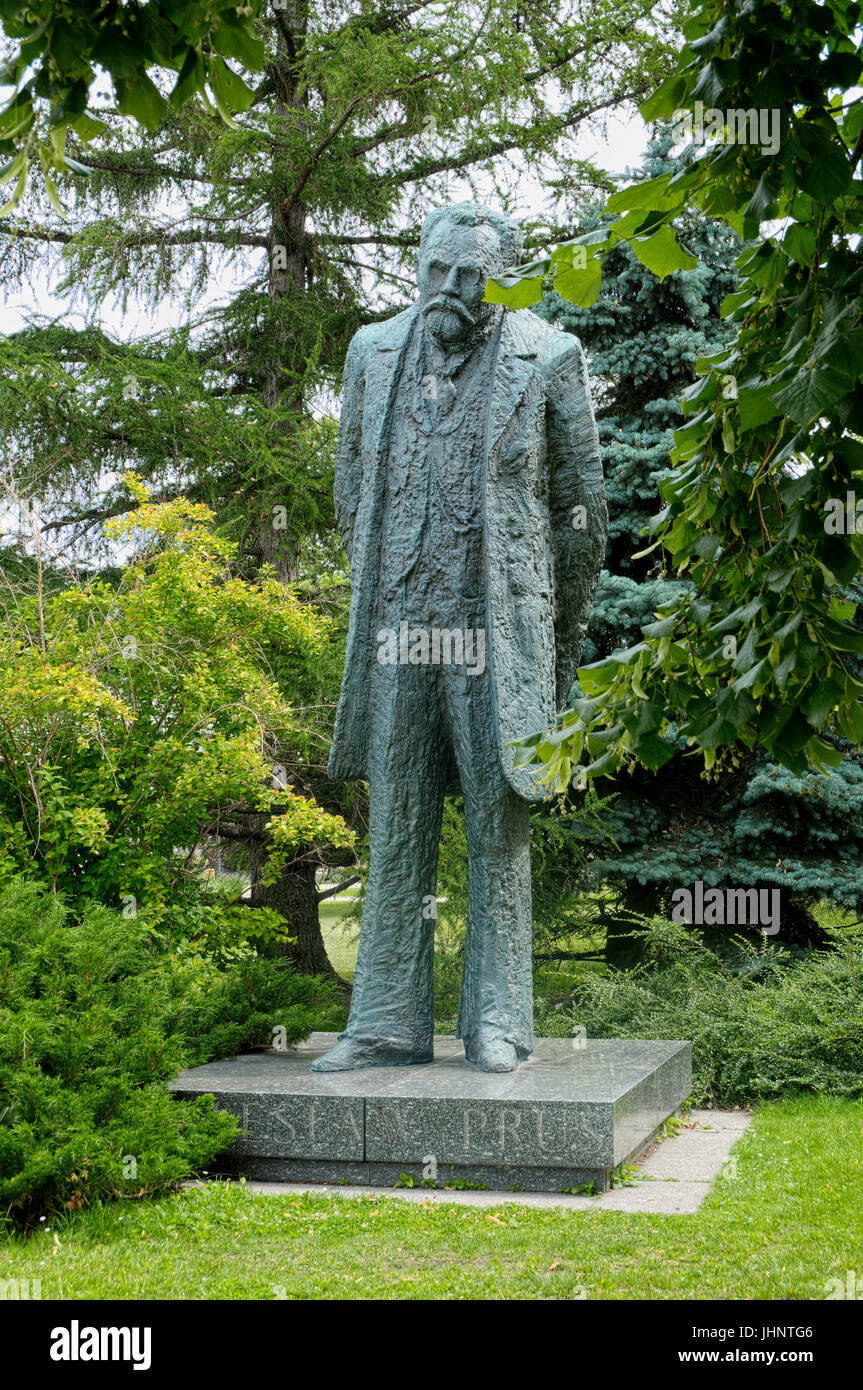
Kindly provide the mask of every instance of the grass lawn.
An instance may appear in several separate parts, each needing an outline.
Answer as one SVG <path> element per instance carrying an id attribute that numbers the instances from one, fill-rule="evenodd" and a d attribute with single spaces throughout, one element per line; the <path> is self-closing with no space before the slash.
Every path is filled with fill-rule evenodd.
<path id="1" fill-rule="evenodd" d="M 353 885 L 336 899 L 324 900 L 319 909 L 322 937 L 327 955 L 334 968 L 343 979 L 352 980 L 355 969 L 359 942 L 359 921 L 353 918 L 345 922 L 358 895 L 359 885 Z M 593 937 L 577 937 L 557 943 L 559 948 L 573 952 L 576 959 L 539 964 L 534 974 L 534 985 L 537 996 L 549 1005 L 567 1001 L 583 972 L 605 973 L 606 968 L 603 962 L 593 960 L 581 961 L 576 958 L 583 953 L 594 952 L 604 946 L 604 934 Z M 460 974 L 451 955 L 451 942 L 443 933 L 450 967 L 443 969 L 439 943 L 437 960 L 438 988 L 436 995 L 436 1032 L 454 1032 Z"/>
<path id="2" fill-rule="evenodd" d="M 506 1204 L 494 1209 L 410 1205 L 388 1197 L 260 1197 L 238 1186 L 214 1185 L 153 1201 L 118 1203 L 76 1215 L 30 1238 L 5 1240 L 0 1247 L 0 1279 L 42 1278 L 42 1298 L 257 1299 L 431 1298 L 440 1299 L 824 1299 L 826 1281 L 852 1269 L 863 1279 L 863 1102 L 809 1098 L 763 1104 L 737 1147 L 737 1180 L 720 1179 L 698 1213 L 690 1217 L 605 1211 L 529 1210 Z"/>
<path id="3" fill-rule="evenodd" d="M 352 979 L 355 967 L 358 948 L 358 922 L 351 922 L 347 927 L 339 925 L 350 911 L 359 891 L 359 885 L 352 885 L 341 893 L 337 899 L 327 899 L 319 905 L 319 917 L 326 954 L 335 969 L 344 979 Z"/>

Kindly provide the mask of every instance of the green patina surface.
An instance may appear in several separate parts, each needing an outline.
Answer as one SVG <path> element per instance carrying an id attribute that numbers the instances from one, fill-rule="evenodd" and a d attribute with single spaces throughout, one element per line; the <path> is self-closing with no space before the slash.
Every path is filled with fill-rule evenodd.
<path id="1" fill-rule="evenodd" d="M 314 1067 L 317 1071 L 424 1062 L 431 1058 L 433 1030 L 433 947 L 438 846 L 445 794 L 457 788 L 464 798 L 470 872 L 468 926 L 457 1028 L 469 1060 L 488 1071 L 510 1071 L 532 1051 L 530 804 L 538 795 L 533 771 L 514 766 L 513 740 L 553 725 L 567 698 L 576 671 L 605 544 L 607 515 L 598 441 L 581 345 L 534 314 L 484 302 L 486 280 L 518 260 L 521 236 L 515 224 L 491 210 L 463 203 L 431 213 L 423 228 L 418 267 L 419 299 L 409 310 L 358 332 L 348 352 L 335 479 L 335 509 L 351 560 L 352 599 L 345 671 L 330 763 L 333 778 L 368 777 L 370 789 L 370 870 L 349 1023 L 343 1041 Z"/>

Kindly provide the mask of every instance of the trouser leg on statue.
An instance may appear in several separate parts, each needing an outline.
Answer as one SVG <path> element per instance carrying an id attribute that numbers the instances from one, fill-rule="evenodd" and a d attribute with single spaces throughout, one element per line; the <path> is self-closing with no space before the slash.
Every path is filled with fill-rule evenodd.
<path id="1" fill-rule="evenodd" d="M 348 1026 L 337 1046 L 312 1065 L 314 1070 L 337 1070 L 432 1061 L 433 1055 L 433 958 L 437 859 L 444 794 L 444 763 L 440 746 L 441 732 L 435 675 L 426 668 L 382 667 L 376 673 L 370 743 L 370 867 Z"/>
<path id="2" fill-rule="evenodd" d="M 464 1043 L 467 1058 L 486 1070 L 506 1072 L 531 1053 L 533 1046 L 532 931 L 530 856 L 530 806 L 507 784 L 501 765 L 487 677 L 447 672 L 445 705 L 464 797 L 469 863 L 468 925 L 457 1030 Z"/>

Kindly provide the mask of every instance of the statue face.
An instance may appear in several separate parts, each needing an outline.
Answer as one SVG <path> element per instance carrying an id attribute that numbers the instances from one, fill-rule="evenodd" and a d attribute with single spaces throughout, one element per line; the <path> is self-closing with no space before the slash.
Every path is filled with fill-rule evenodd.
<path id="1" fill-rule="evenodd" d="M 488 320 L 494 311 L 494 306 L 483 302 L 487 279 L 505 269 L 500 242 L 496 231 L 490 225 L 464 226 L 443 219 L 432 231 L 418 266 L 418 283 L 420 288 L 422 312 L 429 330 L 443 348 L 457 347 Z"/>

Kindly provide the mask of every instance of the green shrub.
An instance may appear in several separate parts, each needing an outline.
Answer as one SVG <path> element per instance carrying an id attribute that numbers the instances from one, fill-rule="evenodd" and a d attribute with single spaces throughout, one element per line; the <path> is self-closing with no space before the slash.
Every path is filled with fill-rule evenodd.
<path id="1" fill-rule="evenodd" d="M 186 1066 L 270 1040 L 272 1027 L 281 1025 L 290 1044 L 311 1031 L 315 1000 L 329 998 L 328 986 L 295 974 L 286 961 L 249 959 L 222 971 L 199 957 L 178 958 L 156 948 L 143 922 L 92 903 L 77 917 L 38 884 L 18 882 L 0 892 L 0 1218 L 27 1227 L 42 1216 L 83 1206 L 97 1197 L 146 1195 L 164 1189 L 198 1170 L 236 1134 L 236 1120 L 215 1110 L 207 1097 L 190 1104 L 175 1101 L 165 1083 Z"/>
<path id="2" fill-rule="evenodd" d="M 240 960 L 222 972 L 206 966 L 195 987 L 185 995 L 177 1015 L 177 1024 L 189 1050 L 190 1064 L 198 1064 L 214 1058 L 232 1055 L 250 1046 L 272 1043 L 272 1030 L 276 1026 L 285 1030 L 280 1036 L 280 1044 L 292 1045 L 307 1037 L 312 1027 L 325 1029 L 343 1024 L 344 1006 L 336 995 L 334 985 L 317 978 L 298 974 L 284 958 L 268 956 Z"/>
<path id="3" fill-rule="evenodd" d="M 540 1002 L 537 1009 L 537 1032 L 541 1035 L 567 1035 L 577 1023 L 586 1027 L 587 1036 L 692 1040 L 695 1102 L 726 1106 L 739 1105 L 758 1098 L 803 1093 L 863 1096 L 863 935 L 847 928 L 836 935 L 832 950 L 790 953 L 767 942 L 757 948 L 740 941 L 736 965 L 721 960 L 686 927 L 658 919 L 645 926 L 646 963 L 636 971 L 584 976 L 567 1004 L 550 1007 Z"/>

